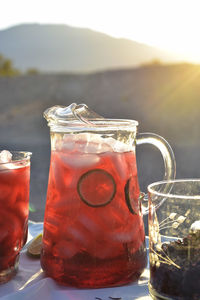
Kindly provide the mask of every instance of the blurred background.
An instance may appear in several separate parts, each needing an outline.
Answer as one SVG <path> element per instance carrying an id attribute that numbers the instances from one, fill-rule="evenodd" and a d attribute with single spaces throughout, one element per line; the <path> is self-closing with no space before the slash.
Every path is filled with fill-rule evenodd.
<path id="1" fill-rule="evenodd" d="M 83 0 L 31 1 L 19 0 L 15 2 L 8 0 L 1 2 L 0 41 L 0 149 L 32 151 L 30 203 L 30 220 L 43 221 L 50 154 L 49 129 L 43 116 L 44 109 L 56 105 L 68 105 L 73 102 L 86 104 L 93 110 L 105 117 L 134 119 L 139 121 L 138 132 L 152 132 L 163 136 L 173 148 L 177 164 L 177 178 L 200 177 L 200 43 L 199 36 L 200 20 L 198 14 L 200 5 L 199 1 L 123 0 Z M 137 150 L 138 171 L 141 190 L 146 191 L 146 186 L 153 181 L 161 180 L 163 176 L 163 163 L 159 152 L 149 146 L 139 146 Z"/>

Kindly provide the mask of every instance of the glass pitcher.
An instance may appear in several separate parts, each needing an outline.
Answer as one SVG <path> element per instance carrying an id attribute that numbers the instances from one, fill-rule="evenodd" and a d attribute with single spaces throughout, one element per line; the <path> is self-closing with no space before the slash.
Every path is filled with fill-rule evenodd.
<path id="1" fill-rule="evenodd" d="M 168 143 L 162 138 L 154 134 L 141 134 L 136 136 L 138 122 L 131 120 L 105 119 L 90 111 L 85 104 L 72 104 L 68 107 L 55 106 L 46 110 L 44 114 L 50 127 L 51 139 L 51 158 L 44 224 L 43 243 L 41 257 L 41 265 L 47 276 L 51 277 L 61 284 L 87 288 L 92 288 L 122 285 L 138 279 L 147 264 L 143 216 L 148 210 L 144 208 L 141 202 L 141 194 L 138 181 L 135 151 L 136 144 L 142 144 L 147 143 L 155 145 L 161 152 L 164 160 L 165 170 L 164 179 L 170 179 L 175 177 L 175 162 L 172 150 Z"/>

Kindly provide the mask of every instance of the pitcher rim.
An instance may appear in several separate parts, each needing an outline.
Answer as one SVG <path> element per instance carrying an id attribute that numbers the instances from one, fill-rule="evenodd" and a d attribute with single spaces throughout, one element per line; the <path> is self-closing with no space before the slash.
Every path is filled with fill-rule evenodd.
<path id="1" fill-rule="evenodd" d="M 82 122 L 79 120 L 58 120 L 48 119 L 48 125 L 50 128 L 57 127 L 71 127 L 76 128 L 78 127 L 82 129 L 83 128 L 89 128 L 90 130 L 93 128 L 111 128 L 115 127 L 115 129 L 125 128 L 132 127 L 137 127 L 139 124 L 139 122 L 135 120 L 127 119 L 121 119 L 107 118 L 103 118 L 101 119 L 90 119 L 86 120 L 89 122 Z"/>

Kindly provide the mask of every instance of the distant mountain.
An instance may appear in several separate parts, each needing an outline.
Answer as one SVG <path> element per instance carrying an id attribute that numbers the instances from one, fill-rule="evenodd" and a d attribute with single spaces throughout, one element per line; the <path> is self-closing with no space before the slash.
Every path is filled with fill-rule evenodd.
<path id="1" fill-rule="evenodd" d="M 179 59 L 171 54 L 146 45 L 125 39 L 117 39 L 104 34 L 87 29 L 76 28 L 64 25 L 51 25 L 25 24 L 9 28 L 4 30 L 0 30 L 0 53 L 11 59 L 16 67 L 24 71 L 29 68 L 35 68 L 41 71 L 48 72 L 63 72 L 70 71 L 74 72 L 81 71 L 81 72 L 123 67 L 131 67 L 136 66 L 154 59 L 158 59 L 164 61 L 174 61 Z"/>

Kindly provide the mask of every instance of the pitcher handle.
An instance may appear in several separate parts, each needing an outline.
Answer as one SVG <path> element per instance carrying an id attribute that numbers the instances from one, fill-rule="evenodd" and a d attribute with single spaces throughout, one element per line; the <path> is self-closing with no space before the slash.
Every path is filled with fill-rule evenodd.
<path id="1" fill-rule="evenodd" d="M 174 154 L 172 149 L 168 142 L 162 137 L 156 134 L 152 133 L 141 133 L 137 135 L 136 140 L 136 145 L 149 144 L 153 145 L 160 150 L 161 153 L 163 158 L 165 171 L 164 175 L 163 180 L 170 180 L 175 178 L 176 172 L 176 164 Z M 143 215 L 147 214 L 149 210 L 148 208 L 148 204 L 144 205 L 144 202 L 142 205 L 142 211 Z M 148 197 L 145 193 L 141 193 L 140 198 L 144 200 L 145 201 L 142 201 L 147 203 Z"/>

